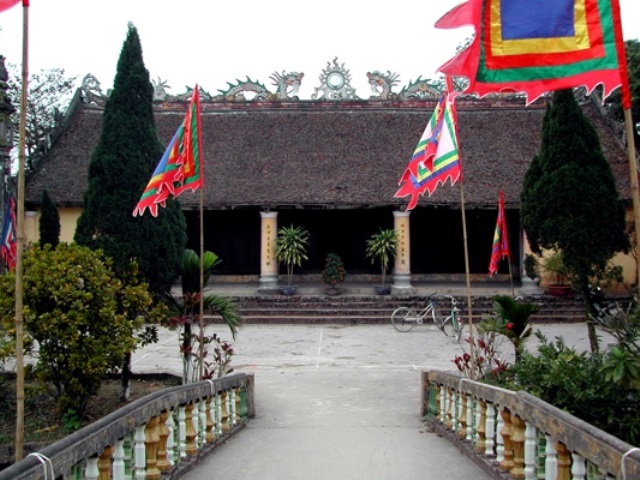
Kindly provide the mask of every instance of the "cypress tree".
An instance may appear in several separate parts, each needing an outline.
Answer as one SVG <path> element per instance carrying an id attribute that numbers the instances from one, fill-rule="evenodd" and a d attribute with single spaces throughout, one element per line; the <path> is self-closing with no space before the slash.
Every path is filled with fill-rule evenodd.
<path id="1" fill-rule="evenodd" d="M 554 92 L 552 103 L 547 108 L 543 123 L 541 146 L 525 175 L 521 199 L 522 224 L 533 251 L 540 254 L 542 249 L 562 251 L 564 263 L 572 274 L 575 288 L 588 299 L 590 279 L 599 271 L 604 270 L 608 261 L 617 253 L 628 249 L 628 239 L 626 235 L 624 210 L 610 165 L 604 157 L 596 131 L 584 114 L 570 89 Z M 598 350 L 594 331 L 592 339 L 592 350 Z"/>
<path id="2" fill-rule="evenodd" d="M 60 219 L 58 210 L 56 205 L 49 195 L 47 191 L 43 190 L 41 198 L 41 215 L 39 225 L 40 245 L 50 244 L 54 248 L 58 247 L 60 232 Z"/>
<path id="3" fill-rule="evenodd" d="M 149 284 L 151 290 L 157 293 L 168 291 L 178 274 L 181 259 L 186 243 L 186 223 L 178 202 L 172 199 L 168 201 L 165 208 L 159 208 L 158 218 L 147 214 L 133 218 L 132 213 L 164 150 L 158 139 L 153 112 L 153 87 L 143 61 L 141 45 L 137 29 L 129 23 L 128 33 L 120 54 L 113 89 L 105 106 L 100 139 L 93 153 L 89 167 L 89 185 L 84 197 L 84 206 L 75 235 L 76 242 L 94 249 L 101 249 L 114 260 L 116 271 L 125 272 L 131 259 L 136 259 L 142 276 Z"/>

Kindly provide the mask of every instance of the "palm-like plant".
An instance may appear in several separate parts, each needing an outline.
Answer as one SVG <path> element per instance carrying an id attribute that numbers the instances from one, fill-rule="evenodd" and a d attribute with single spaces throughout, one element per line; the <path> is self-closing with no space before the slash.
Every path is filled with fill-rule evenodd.
<path id="1" fill-rule="evenodd" d="M 165 298 L 165 302 L 169 308 L 171 325 L 183 327 L 180 349 L 183 356 L 183 383 L 189 383 L 197 369 L 191 370 L 193 362 L 197 368 L 204 359 L 197 356 L 195 362 L 191 360 L 194 352 L 193 346 L 192 325 L 199 321 L 200 308 L 200 299 L 203 294 L 200 290 L 200 259 L 195 251 L 188 249 L 184 252 L 180 271 L 182 291 L 182 296 L 177 298 L 169 294 Z M 241 321 L 241 317 L 237 303 L 232 297 L 222 296 L 213 294 L 202 297 L 203 311 L 219 316 L 229 328 L 234 339 Z M 212 252 L 206 251 L 203 255 L 204 262 L 203 275 L 203 289 L 210 278 L 212 268 L 220 263 L 219 257 Z"/>
<path id="2" fill-rule="evenodd" d="M 531 316 L 539 311 L 539 305 L 529 302 L 525 302 L 517 301 L 509 295 L 499 295 L 494 298 L 494 305 L 495 317 L 487 318 L 480 324 L 479 329 L 484 332 L 492 332 L 506 336 L 514 346 L 516 362 L 520 359 L 524 346 L 524 341 L 532 334 L 533 329 L 529 321 Z"/>
<path id="3" fill-rule="evenodd" d="M 374 264 L 376 260 L 380 262 L 381 270 L 381 282 L 383 286 L 385 283 L 385 276 L 391 259 L 395 257 L 397 242 L 397 235 L 394 229 L 381 230 L 377 233 L 373 234 L 366 242 L 366 257 L 371 259 L 371 263 Z"/>
<path id="4" fill-rule="evenodd" d="M 288 285 L 290 286 L 293 273 L 294 266 L 300 266 L 303 260 L 307 260 L 306 250 L 309 240 L 309 232 L 301 226 L 295 227 L 292 225 L 288 227 L 281 227 L 278 231 L 275 247 L 275 253 L 277 261 L 286 264 Z"/>

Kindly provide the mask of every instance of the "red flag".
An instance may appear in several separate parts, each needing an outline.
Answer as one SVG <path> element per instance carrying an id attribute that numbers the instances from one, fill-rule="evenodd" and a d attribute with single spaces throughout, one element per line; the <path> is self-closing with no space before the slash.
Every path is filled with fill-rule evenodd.
<path id="1" fill-rule="evenodd" d="M 2 231 L 0 239 L 0 257 L 4 262 L 8 268 L 10 270 L 14 268 L 16 262 L 17 252 L 16 220 L 15 213 L 15 203 L 12 196 L 7 199 Z"/>
<path id="2" fill-rule="evenodd" d="M 196 84 L 185 118 L 174 135 L 153 173 L 151 178 L 134 210 L 133 215 L 142 215 L 147 207 L 153 216 L 157 216 L 157 208 L 159 204 L 164 207 L 169 196 L 177 197 L 186 190 L 195 191 L 203 185 L 203 177 L 201 153 L 202 149 L 199 92 Z"/>
<path id="3" fill-rule="evenodd" d="M 468 0 L 443 16 L 434 26 L 441 28 L 454 28 L 467 25 L 474 25 L 476 32 L 472 44 L 437 70 L 449 75 L 462 76 L 469 78 L 468 93 L 476 93 L 481 96 L 501 91 L 524 92 L 529 103 L 548 91 L 585 86 L 589 92 L 602 83 L 605 97 L 622 84 L 623 105 L 631 105 L 618 0 L 537 0 L 533 9 L 530 0 Z"/>
<path id="4" fill-rule="evenodd" d="M 20 3 L 20 0 L 0 0 L 0 12 L 8 9 Z M 29 6 L 28 4 L 28 0 L 23 3 L 24 6 Z"/>
<path id="5" fill-rule="evenodd" d="M 494 234 L 489 270 L 489 275 L 494 276 L 498 271 L 498 262 L 504 258 L 510 259 L 507 227 L 506 218 L 504 210 L 504 197 L 502 189 L 499 193 L 499 201 L 497 222 Z"/>

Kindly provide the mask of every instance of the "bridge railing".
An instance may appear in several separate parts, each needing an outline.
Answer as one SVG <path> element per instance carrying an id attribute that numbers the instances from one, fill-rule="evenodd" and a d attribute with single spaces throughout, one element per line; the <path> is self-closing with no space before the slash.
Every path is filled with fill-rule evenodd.
<path id="1" fill-rule="evenodd" d="M 190 467 L 199 456 L 224 441 L 244 426 L 255 414 L 254 391 L 254 375 L 237 374 L 218 379 L 164 389 L 141 398 L 29 456 L 0 472 L 0 480 L 52 479 L 56 478 L 75 479 L 158 479 L 162 476 Z"/>
<path id="2" fill-rule="evenodd" d="M 572 480 L 619 479 L 628 480 L 640 478 L 640 450 L 601 430 L 525 392 L 514 392 L 478 382 L 449 373 L 431 371 L 422 373 L 422 414 L 429 419 L 434 427 L 456 442 L 460 441 L 473 451 L 475 457 L 514 479 L 541 480 Z"/>

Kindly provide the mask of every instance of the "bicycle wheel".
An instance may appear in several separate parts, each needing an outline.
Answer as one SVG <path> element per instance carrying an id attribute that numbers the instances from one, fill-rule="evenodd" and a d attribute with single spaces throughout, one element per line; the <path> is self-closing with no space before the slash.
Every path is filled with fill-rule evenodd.
<path id="1" fill-rule="evenodd" d="M 461 338 L 463 329 L 463 325 L 460 320 L 456 314 L 454 314 L 451 318 L 451 324 L 453 332 L 457 342 L 459 343 Z"/>
<path id="2" fill-rule="evenodd" d="M 447 317 L 443 322 L 443 333 L 447 336 L 451 336 L 455 338 L 459 342 L 461 337 L 462 331 L 462 326 L 456 314 L 454 314 Z"/>
<path id="3" fill-rule="evenodd" d="M 431 311 L 430 313 L 434 323 L 446 336 L 445 327 L 445 326 L 447 319 L 444 319 L 443 316 L 440 316 L 438 310 L 437 304 L 435 302 L 431 302 Z"/>
<path id="4" fill-rule="evenodd" d="M 410 313 L 410 309 L 406 307 L 399 307 L 392 313 L 391 318 L 392 324 L 397 331 L 404 332 L 411 330 L 415 325 L 415 321 L 406 320 Z"/>

